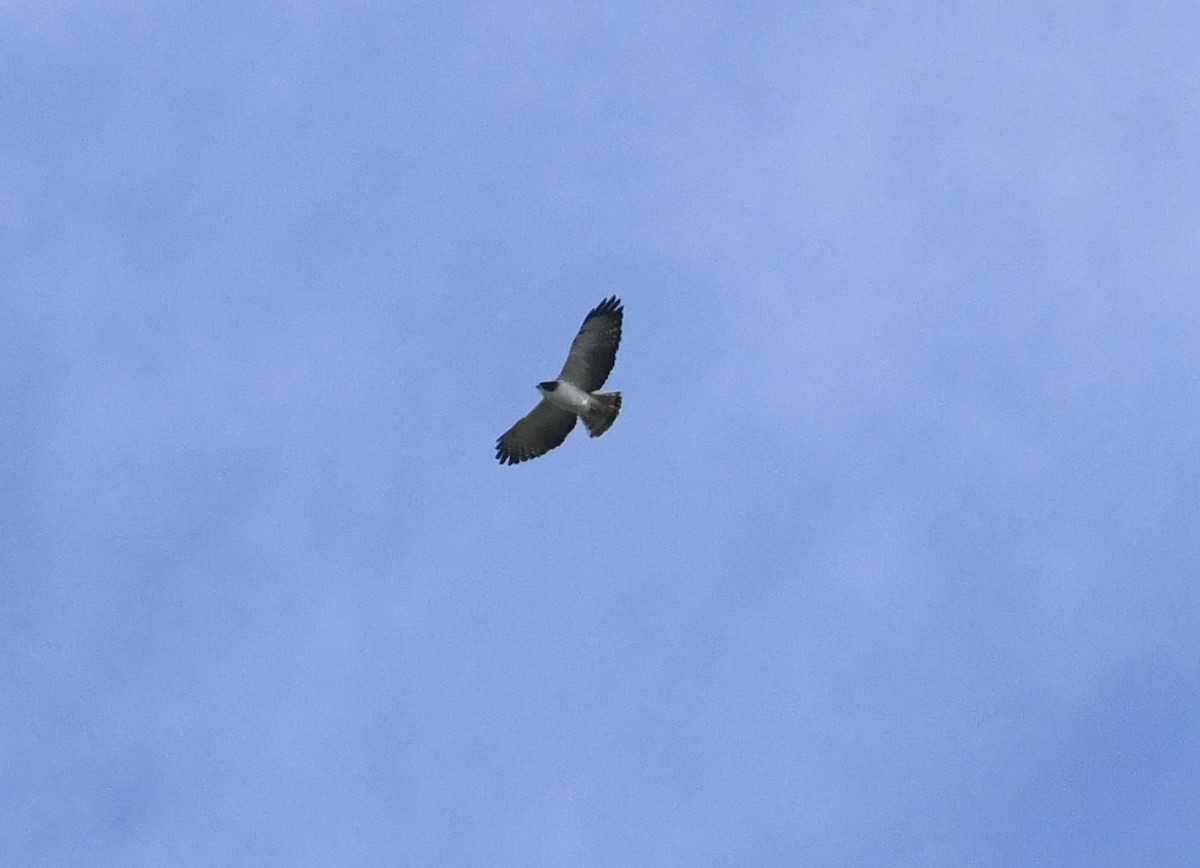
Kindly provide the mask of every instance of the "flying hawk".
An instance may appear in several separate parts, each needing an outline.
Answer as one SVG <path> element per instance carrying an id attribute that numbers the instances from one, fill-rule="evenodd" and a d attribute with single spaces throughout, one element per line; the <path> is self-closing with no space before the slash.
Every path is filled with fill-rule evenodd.
<path id="1" fill-rule="evenodd" d="M 501 464 L 516 464 L 542 455 L 560 445 L 575 426 L 577 418 L 581 418 L 591 437 L 599 437 L 612 425 L 621 409 L 622 397 L 620 392 L 598 393 L 613 368 L 622 330 L 623 306 L 616 296 L 604 300 L 589 312 L 571 346 L 567 361 L 557 379 L 540 383 L 536 387 L 543 397 L 537 406 L 497 440 L 496 456 Z"/>

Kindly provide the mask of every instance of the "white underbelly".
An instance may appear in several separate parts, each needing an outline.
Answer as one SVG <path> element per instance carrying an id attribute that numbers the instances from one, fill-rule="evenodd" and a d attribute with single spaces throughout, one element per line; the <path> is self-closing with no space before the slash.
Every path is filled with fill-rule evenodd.
<path id="1" fill-rule="evenodd" d="M 553 404 L 578 415 L 586 411 L 591 404 L 591 397 L 587 392 L 571 384 L 560 382 L 555 390 L 551 392 L 544 393 L 547 400 Z"/>

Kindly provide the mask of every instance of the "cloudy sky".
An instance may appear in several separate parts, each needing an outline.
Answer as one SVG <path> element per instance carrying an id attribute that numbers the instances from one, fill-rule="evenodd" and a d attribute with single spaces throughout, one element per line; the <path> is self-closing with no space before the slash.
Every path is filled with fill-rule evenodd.
<path id="1" fill-rule="evenodd" d="M 780 3 L 142 3 L 5 2 L 0 13 L 0 851 L 10 865 L 1183 865 L 1200 849 L 1200 52 L 1200 8 L 1185 2 Z M 625 338 L 610 385 L 625 392 L 623 416 L 601 440 L 579 435 L 532 464 L 497 466 L 494 439 L 537 401 L 534 383 L 554 375 L 585 312 L 610 293 L 626 302 Z"/>

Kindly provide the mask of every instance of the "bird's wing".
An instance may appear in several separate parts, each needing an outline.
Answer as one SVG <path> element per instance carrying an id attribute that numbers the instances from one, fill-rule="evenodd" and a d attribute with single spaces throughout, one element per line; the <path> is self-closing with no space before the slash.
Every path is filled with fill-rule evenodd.
<path id="1" fill-rule="evenodd" d="M 576 424 L 577 416 L 550 403 L 544 398 L 534 409 L 500 437 L 497 442 L 496 455 L 501 464 L 514 464 L 540 456 L 560 445 Z"/>
<path id="2" fill-rule="evenodd" d="M 603 386 L 613 367 L 621 337 L 623 318 L 623 306 L 621 301 L 614 296 L 603 301 L 587 315 L 572 345 L 567 359 L 559 378 L 589 392 L 596 391 Z"/>

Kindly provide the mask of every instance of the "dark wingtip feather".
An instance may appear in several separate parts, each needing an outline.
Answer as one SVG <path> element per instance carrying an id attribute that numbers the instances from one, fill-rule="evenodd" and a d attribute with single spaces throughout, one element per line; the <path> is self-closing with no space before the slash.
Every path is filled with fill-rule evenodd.
<path id="1" fill-rule="evenodd" d="M 521 462 L 526 457 L 517 453 L 509 452 L 498 440 L 496 448 L 496 457 L 501 465 L 514 465 Z"/>
<path id="2" fill-rule="evenodd" d="M 601 303 L 591 310 L 585 320 L 594 316 L 612 314 L 623 314 L 623 303 L 617 296 L 613 295 L 608 298 L 604 299 Z"/>

